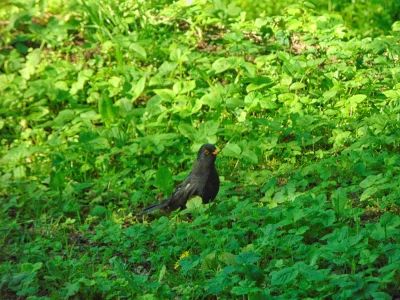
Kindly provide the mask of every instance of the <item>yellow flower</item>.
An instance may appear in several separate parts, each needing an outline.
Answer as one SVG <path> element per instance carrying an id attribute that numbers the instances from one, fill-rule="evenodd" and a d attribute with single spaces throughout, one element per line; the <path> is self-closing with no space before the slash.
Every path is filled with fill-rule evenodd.
<path id="1" fill-rule="evenodd" d="M 186 251 L 184 252 L 180 255 L 179 260 L 175 263 L 174 268 L 174 269 L 178 269 L 179 267 L 179 262 L 184 258 L 189 256 L 190 255 L 189 251 Z"/>

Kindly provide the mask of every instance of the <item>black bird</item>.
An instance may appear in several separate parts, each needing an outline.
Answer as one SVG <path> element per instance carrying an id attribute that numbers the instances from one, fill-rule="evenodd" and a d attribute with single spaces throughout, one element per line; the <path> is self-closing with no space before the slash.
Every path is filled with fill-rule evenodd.
<path id="1" fill-rule="evenodd" d="M 141 214 L 147 214 L 159 209 L 166 208 L 171 211 L 178 209 L 178 208 L 185 209 L 187 201 L 192 197 L 197 195 L 201 197 L 204 203 L 208 203 L 214 199 L 218 193 L 220 184 L 219 177 L 215 165 L 216 155 L 220 152 L 213 144 L 203 144 L 198 153 L 197 158 L 190 173 L 186 178 L 174 191 L 172 195 L 168 198 L 150 206 L 144 209 Z"/>

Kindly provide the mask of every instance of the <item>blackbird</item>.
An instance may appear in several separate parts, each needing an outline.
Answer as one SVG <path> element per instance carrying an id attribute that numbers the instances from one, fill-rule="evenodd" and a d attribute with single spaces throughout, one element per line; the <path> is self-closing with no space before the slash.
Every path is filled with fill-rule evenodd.
<path id="1" fill-rule="evenodd" d="M 197 195 L 202 198 L 203 203 L 208 203 L 214 199 L 218 193 L 220 184 L 219 177 L 215 165 L 216 155 L 220 152 L 213 144 L 203 144 L 198 153 L 197 158 L 190 173 L 186 178 L 174 191 L 170 197 L 144 209 L 141 214 L 147 214 L 159 209 L 166 208 L 171 211 L 178 209 L 178 208 L 185 209 L 187 201 L 192 197 Z"/>

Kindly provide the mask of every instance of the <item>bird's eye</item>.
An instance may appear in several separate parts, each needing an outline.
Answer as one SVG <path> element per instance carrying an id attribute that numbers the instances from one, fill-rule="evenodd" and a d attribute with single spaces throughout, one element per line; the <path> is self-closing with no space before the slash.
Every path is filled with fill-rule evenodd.
<path id="1" fill-rule="evenodd" d="M 207 150 L 205 150 L 204 153 L 205 155 L 209 155 L 207 154 L 211 153 Z"/>

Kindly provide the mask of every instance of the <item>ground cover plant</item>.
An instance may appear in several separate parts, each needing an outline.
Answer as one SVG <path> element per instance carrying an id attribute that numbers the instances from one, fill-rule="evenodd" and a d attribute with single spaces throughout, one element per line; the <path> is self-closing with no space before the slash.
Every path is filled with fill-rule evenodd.
<path id="1" fill-rule="evenodd" d="M 287 3 L 277 16 L 265 14 L 247 19 L 239 5 L 217 1 L 172 2 L 166 1 L 16 1 L 1 3 L 0 48 L 0 231 L 0 296 L 5 299 L 271 299 L 327 298 L 332 299 L 390 299 L 400 295 L 400 216 L 400 121 L 400 25 L 394 14 L 390 28 L 376 27 L 358 15 L 360 27 L 350 27 L 345 14 L 321 12 L 311 2 Z M 204 143 L 214 143 L 222 150 L 216 162 L 222 185 L 216 201 L 202 206 L 200 198 L 193 198 L 186 211 L 137 217 L 136 212 L 168 194 L 187 175 L 199 146 Z M 367 10 L 379 9 L 379 2 Z"/>

